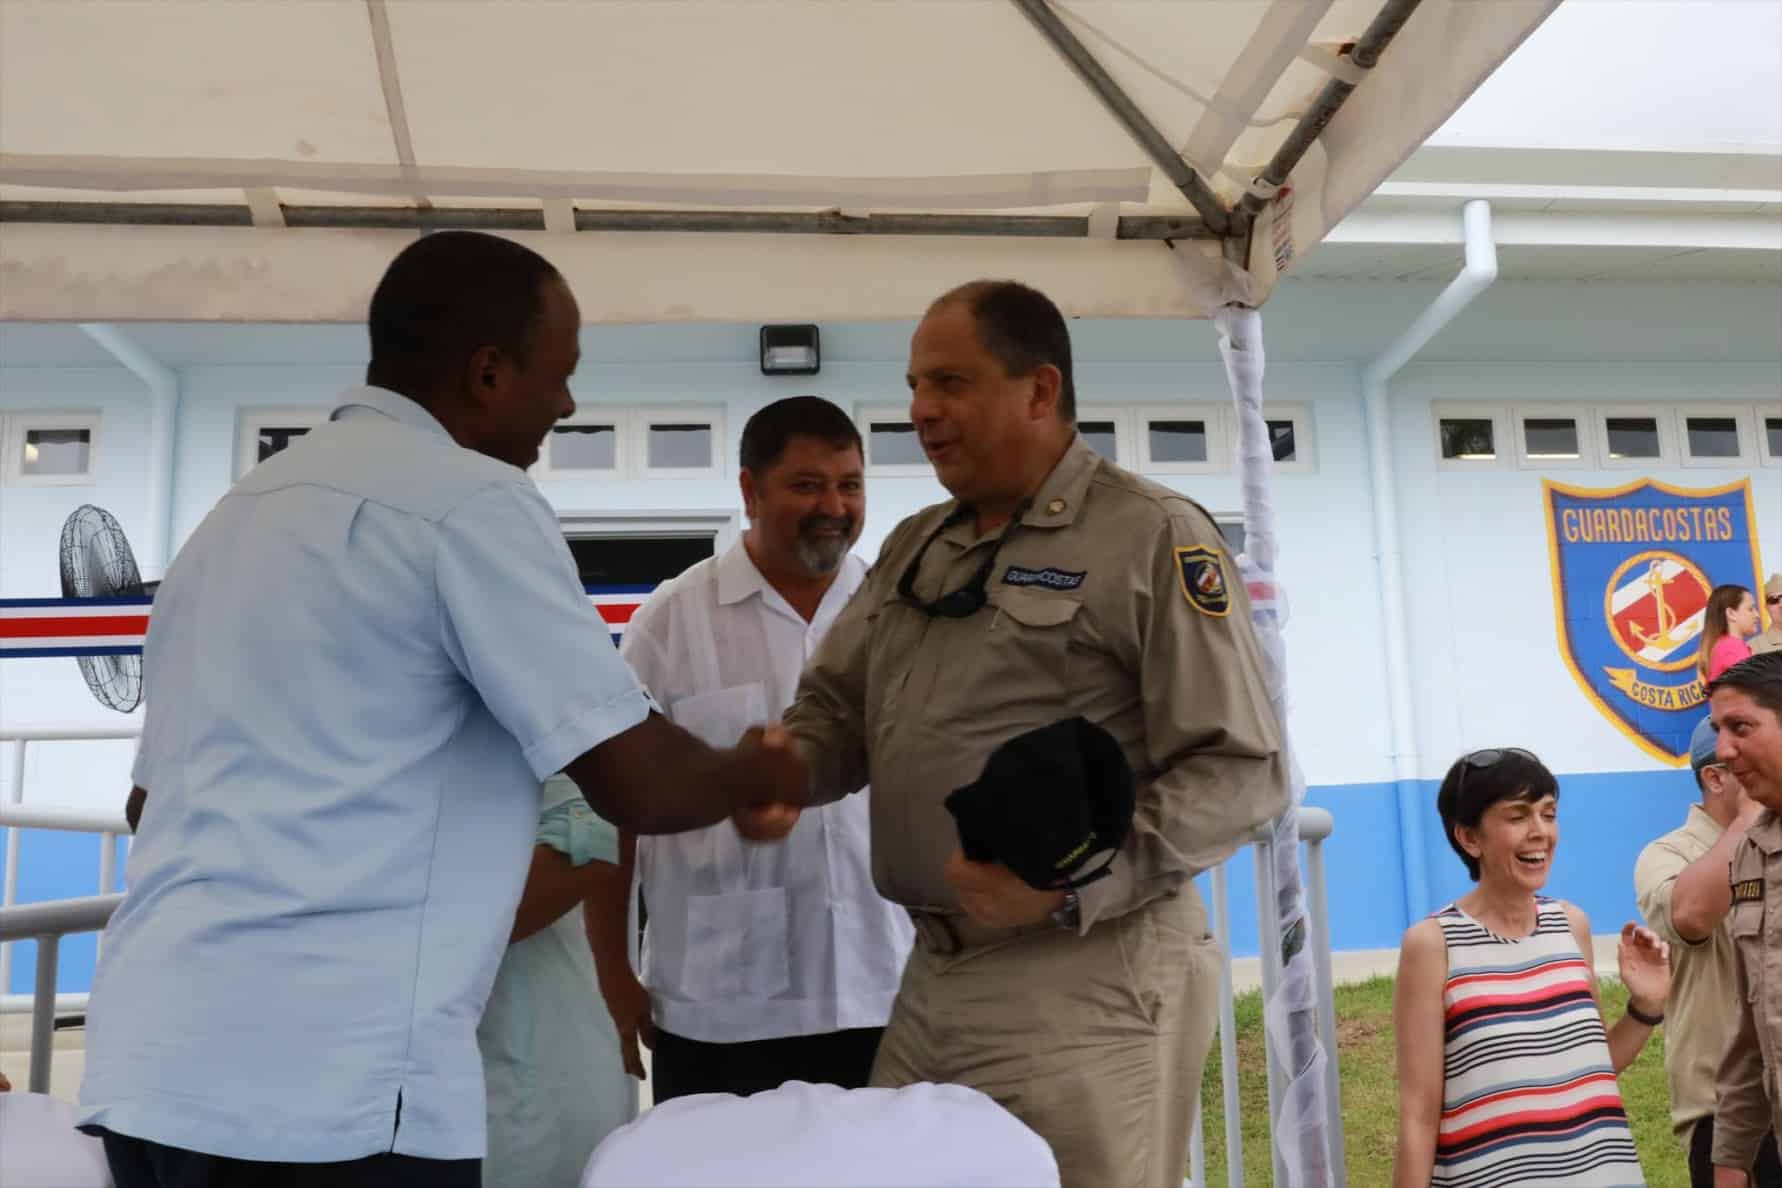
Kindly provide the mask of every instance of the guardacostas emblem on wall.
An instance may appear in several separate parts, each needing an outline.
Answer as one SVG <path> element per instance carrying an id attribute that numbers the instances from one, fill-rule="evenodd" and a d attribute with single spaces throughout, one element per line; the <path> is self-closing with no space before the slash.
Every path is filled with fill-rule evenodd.
<path id="1" fill-rule="evenodd" d="M 1709 593 L 1719 583 L 1761 588 L 1760 571 L 1750 481 L 1704 490 L 1689 490 L 1646 479 L 1627 486 L 1604 490 L 1579 489 L 1546 480 L 1544 494 L 1559 644 L 1569 669 L 1592 702 L 1617 727 L 1648 754 L 1677 766 L 1687 761 L 1689 734 L 1701 717 L 1705 694 L 1696 669 Z"/>

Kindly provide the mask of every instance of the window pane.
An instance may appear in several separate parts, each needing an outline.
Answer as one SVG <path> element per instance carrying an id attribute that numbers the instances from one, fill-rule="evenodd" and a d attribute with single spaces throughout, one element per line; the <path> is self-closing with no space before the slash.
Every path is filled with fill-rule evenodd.
<path id="1" fill-rule="evenodd" d="M 287 448 L 297 439 L 309 432 L 309 427 L 273 427 L 269 426 L 258 429 L 257 460 L 262 462 Z"/>
<path id="2" fill-rule="evenodd" d="M 869 452 L 872 464 L 876 466 L 901 465 L 924 465 L 927 460 L 913 425 L 908 422 L 875 422 L 870 425 Z"/>
<path id="3" fill-rule="evenodd" d="M 1235 557 L 1243 552 L 1247 538 L 1246 526 L 1241 522 L 1235 522 L 1220 520 L 1217 525 L 1232 556 Z"/>
<path id="4" fill-rule="evenodd" d="M 1737 421 L 1730 417 L 1691 417 L 1686 418 L 1688 449 L 1691 456 L 1697 458 L 1737 458 L 1740 452 Z"/>
<path id="5" fill-rule="evenodd" d="M 650 426 L 647 451 L 647 465 L 651 468 L 707 469 L 713 465 L 712 426 L 708 424 L 658 424 Z"/>
<path id="6" fill-rule="evenodd" d="M 1199 463 L 1208 461 L 1208 447 L 1206 422 L 1197 421 L 1151 421 L 1148 426 L 1150 460 L 1154 463 Z"/>
<path id="7" fill-rule="evenodd" d="M 553 430 L 549 445 L 549 465 L 555 470 L 596 469 L 617 470 L 617 431 L 615 425 L 558 425 Z"/>
<path id="8" fill-rule="evenodd" d="M 1606 418 L 1609 455 L 1612 459 L 1652 459 L 1661 457 L 1658 423 L 1655 417 L 1611 417 Z"/>
<path id="9" fill-rule="evenodd" d="M 91 431 L 87 429 L 32 429 L 26 431 L 21 471 L 24 475 L 85 475 L 90 466 Z"/>
<path id="10" fill-rule="evenodd" d="M 1782 418 L 1775 418 L 1765 417 L 1765 431 L 1769 453 L 1772 459 L 1782 459 Z"/>
<path id="11" fill-rule="evenodd" d="M 1268 420 L 1266 424 L 1274 461 L 1279 462 L 1294 462 L 1297 457 L 1294 422 L 1290 420 Z"/>
<path id="12" fill-rule="evenodd" d="M 1118 462 L 1116 425 L 1111 421 L 1079 421 L 1078 431 L 1089 446 L 1108 460 Z"/>
<path id="13" fill-rule="evenodd" d="M 1523 421 L 1526 453 L 1530 459 L 1578 459 L 1581 455 L 1577 425 L 1574 418 L 1527 418 Z"/>
<path id="14" fill-rule="evenodd" d="M 1440 434 L 1443 459 L 1490 460 L 1496 457 L 1493 420 L 1486 418 L 1443 418 L 1440 422 Z"/>

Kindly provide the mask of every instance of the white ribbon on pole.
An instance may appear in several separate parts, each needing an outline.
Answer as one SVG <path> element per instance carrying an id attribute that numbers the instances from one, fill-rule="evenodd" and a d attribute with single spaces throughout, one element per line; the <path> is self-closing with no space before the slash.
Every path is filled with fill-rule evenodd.
<path id="1" fill-rule="evenodd" d="M 1238 567 L 1250 597 L 1253 624 L 1264 659 L 1267 688 L 1280 725 L 1290 773 L 1291 797 L 1288 807 L 1273 824 L 1272 877 L 1280 949 L 1271 962 L 1280 971 L 1263 1007 L 1276 1115 L 1270 1124 L 1281 1188 L 1339 1188 L 1344 1178 L 1334 1161 L 1325 1065 L 1330 1058 L 1320 1038 L 1317 987 L 1308 935 L 1309 922 L 1299 860 L 1299 810 L 1305 795 L 1305 781 L 1288 739 L 1284 627 L 1287 608 L 1276 577 L 1277 540 L 1270 487 L 1273 448 L 1263 412 L 1264 353 L 1260 312 L 1226 304 L 1213 315 L 1235 405 L 1246 536 Z M 1259 869 L 1256 876 L 1268 886 L 1267 872 Z M 1259 931 L 1265 939 L 1272 931 L 1264 925 Z"/>

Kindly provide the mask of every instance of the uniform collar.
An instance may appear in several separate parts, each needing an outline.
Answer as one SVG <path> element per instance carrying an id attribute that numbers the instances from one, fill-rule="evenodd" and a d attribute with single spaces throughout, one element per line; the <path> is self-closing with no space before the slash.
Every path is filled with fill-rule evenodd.
<path id="1" fill-rule="evenodd" d="M 1074 523 L 1083 504 L 1090 482 L 1102 461 L 1101 457 L 1078 433 L 1032 499 L 1022 521 L 1023 525 L 1034 527 L 1061 527 Z"/>
<path id="2" fill-rule="evenodd" d="M 365 409 L 412 427 L 435 433 L 450 439 L 450 435 L 439 420 L 428 410 L 410 398 L 390 390 L 370 385 L 362 385 L 345 390 L 339 397 L 336 406 L 330 413 L 330 420 L 347 419 L 354 409 Z"/>
<path id="3" fill-rule="evenodd" d="M 1089 485 L 1103 459 L 1079 433 L 1028 502 L 1020 523 L 1025 527 L 1056 528 L 1074 523 L 1083 504 Z M 967 548 L 979 538 L 967 506 L 954 499 L 944 505 L 942 538 Z M 982 537 L 993 540 L 1002 534 L 1000 528 Z"/>
<path id="4" fill-rule="evenodd" d="M 771 587 L 753 561 L 740 535 L 733 544 L 717 561 L 717 597 L 720 605 L 734 605 Z"/>
<path id="5" fill-rule="evenodd" d="M 1700 843 L 1711 848 L 1719 839 L 1724 832 L 1724 827 L 1711 816 L 1699 802 L 1690 806 L 1683 828 L 1684 832 Z"/>

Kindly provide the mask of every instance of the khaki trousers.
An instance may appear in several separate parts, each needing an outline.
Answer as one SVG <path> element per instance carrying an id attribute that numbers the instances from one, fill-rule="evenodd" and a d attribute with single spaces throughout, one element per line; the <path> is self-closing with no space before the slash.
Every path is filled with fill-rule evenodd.
<path id="1" fill-rule="evenodd" d="M 1188 1143 L 1206 1057 L 1216 1028 L 1219 956 L 1199 894 L 1186 883 L 1180 893 L 1092 927 L 1086 936 L 1052 928 L 946 953 L 934 929 L 920 928 L 873 1070 L 873 1087 L 896 1087 L 926 1081 L 962 1084 L 985 1093 L 1046 1139 L 1056 1156 L 1064 1188 L 1180 1188 L 1186 1173 Z"/>

